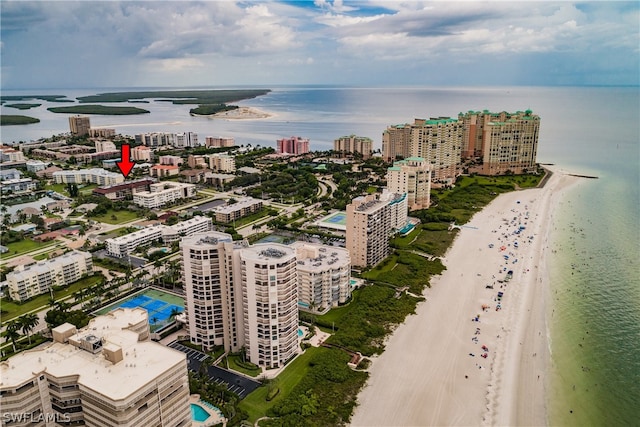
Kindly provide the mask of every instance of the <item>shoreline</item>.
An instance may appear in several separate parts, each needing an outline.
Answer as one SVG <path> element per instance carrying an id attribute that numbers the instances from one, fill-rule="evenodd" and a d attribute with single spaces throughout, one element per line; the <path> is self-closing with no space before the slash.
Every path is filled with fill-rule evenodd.
<path id="1" fill-rule="evenodd" d="M 550 362 L 547 310 L 549 306 L 549 279 L 547 271 L 547 253 L 552 214 L 565 189 L 581 179 L 552 166 L 552 174 L 545 186 L 502 194 L 474 216 L 467 224 L 478 229 L 462 228 L 443 259 L 448 269 L 432 281 L 432 287 L 422 294 L 428 299 L 387 339 L 387 350 L 375 359 L 370 370 L 371 376 L 359 396 L 359 405 L 354 412 L 351 424 L 355 426 L 426 425 L 484 425 L 547 424 L 547 375 Z M 513 277 L 509 282 L 499 283 L 507 269 L 513 269 Z M 503 292 L 500 310 L 495 312 L 497 292 Z M 525 226 L 522 236 L 513 234 L 513 229 L 521 224 Z M 482 310 L 482 304 L 490 306 L 488 310 Z M 478 315 L 479 322 L 470 321 Z"/>
<path id="2" fill-rule="evenodd" d="M 275 114 L 269 113 L 266 112 L 253 107 L 243 107 L 241 106 L 236 109 L 217 113 L 208 115 L 202 115 L 191 113 L 192 116 L 197 117 L 203 117 L 213 119 L 242 120 L 265 119 L 275 117 Z"/>

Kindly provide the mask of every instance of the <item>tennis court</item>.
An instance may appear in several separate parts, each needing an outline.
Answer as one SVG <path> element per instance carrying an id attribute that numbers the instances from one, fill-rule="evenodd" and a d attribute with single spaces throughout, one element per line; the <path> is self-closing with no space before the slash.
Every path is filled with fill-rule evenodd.
<path id="1" fill-rule="evenodd" d="M 172 312 L 176 310 L 180 312 L 184 312 L 184 300 L 178 296 L 154 289 L 147 289 L 108 306 L 96 312 L 96 315 L 105 314 L 117 308 L 144 308 L 148 312 L 150 327 L 152 332 L 160 329 L 169 323 Z"/>
<path id="2" fill-rule="evenodd" d="M 347 216 L 345 211 L 339 211 L 330 214 L 322 218 L 315 223 L 319 226 L 330 229 L 337 230 L 346 231 Z"/>

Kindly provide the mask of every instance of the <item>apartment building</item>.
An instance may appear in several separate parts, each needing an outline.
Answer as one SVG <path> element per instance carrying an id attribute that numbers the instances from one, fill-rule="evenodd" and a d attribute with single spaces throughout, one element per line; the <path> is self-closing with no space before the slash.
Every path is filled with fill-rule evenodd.
<path id="1" fill-rule="evenodd" d="M 142 146 L 137 146 L 131 149 L 130 154 L 131 152 L 131 159 L 134 161 L 150 162 L 152 158 L 152 151 L 148 146 L 140 145 Z"/>
<path id="2" fill-rule="evenodd" d="M 465 130 L 463 144 L 463 157 L 469 158 L 474 157 L 482 159 L 482 167 L 479 172 L 486 175 L 496 175 L 511 172 L 517 174 L 524 173 L 535 170 L 539 132 L 540 118 L 529 110 L 512 113 L 505 112 L 493 113 L 486 110 L 482 111 L 470 111 L 464 114 L 460 114 L 459 118 L 465 125 Z"/>
<path id="3" fill-rule="evenodd" d="M 379 200 L 376 195 L 356 197 L 346 208 L 347 213 L 346 236 L 346 247 L 351 257 L 352 265 L 358 267 L 374 266 L 389 255 L 389 237 L 392 230 L 391 219 L 391 208 L 387 201 Z"/>
<path id="4" fill-rule="evenodd" d="M 277 139 L 277 154 L 291 154 L 296 155 L 305 154 L 309 152 L 309 139 L 305 139 L 298 136 L 293 136 L 290 138 Z"/>
<path id="5" fill-rule="evenodd" d="M 68 322 L 53 329 L 53 342 L 45 346 L 20 353 L 0 363 L 0 404 L 3 414 L 2 425 L 20 426 L 81 425 L 106 427 L 139 426 L 191 426 L 187 365 L 185 354 L 151 341 L 147 311 L 141 308 L 129 309 L 119 308 L 106 315 L 94 317 L 85 328 L 78 330 Z"/>
<path id="6" fill-rule="evenodd" d="M 74 116 L 69 116 L 69 125 L 71 134 L 75 136 L 83 136 L 89 134 L 90 127 L 90 118 L 87 116 L 83 116 L 78 115 Z"/>
<path id="7" fill-rule="evenodd" d="M 111 200 L 123 200 L 132 197 L 133 194 L 138 191 L 148 191 L 151 184 L 155 183 L 155 181 L 148 178 L 129 181 L 119 184 L 96 188 L 92 191 L 94 195 L 106 197 Z"/>
<path id="8" fill-rule="evenodd" d="M 418 157 L 425 159 L 430 166 L 432 176 L 432 180 L 443 181 L 452 181 L 459 175 L 461 166 L 461 153 L 463 138 L 463 125 L 461 120 L 443 117 L 428 119 L 415 119 L 413 124 L 407 124 L 390 126 L 383 132 L 383 158 L 387 161 L 393 161 L 397 158 Z"/>
<path id="9" fill-rule="evenodd" d="M 208 147 L 212 147 L 216 148 L 221 147 L 231 147 L 235 146 L 235 141 L 233 137 L 217 137 L 207 136 L 205 140 L 205 145 Z"/>
<path id="10" fill-rule="evenodd" d="M 162 237 L 163 225 L 157 225 L 155 226 L 147 227 L 125 235 L 105 240 L 107 253 L 112 256 L 122 258 L 129 256 L 136 248 L 150 244 L 154 241 L 161 239 Z"/>
<path id="11" fill-rule="evenodd" d="M 91 169 L 67 170 L 57 171 L 52 174 L 55 183 L 74 183 L 79 184 L 90 183 L 94 183 L 101 186 L 112 185 L 124 182 L 124 176 L 120 173 L 111 172 L 101 168 L 93 168 Z"/>
<path id="12" fill-rule="evenodd" d="M 38 172 L 47 168 L 48 164 L 39 160 L 30 160 L 26 162 L 26 167 L 29 172 L 34 172 L 34 173 Z"/>
<path id="13" fill-rule="evenodd" d="M 95 144 L 96 152 L 112 152 L 117 151 L 117 149 L 115 145 L 112 141 L 108 140 L 97 139 L 94 143 Z"/>
<path id="14" fill-rule="evenodd" d="M 229 173 L 234 173 L 236 170 L 235 157 L 224 153 L 217 153 L 208 156 L 209 163 L 209 167 L 212 171 L 216 172 Z"/>
<path id="15" fill-rule="evenodd" d="M 0 182 L 0 190 L 2 195 L 9 194 L 19 194 L 32 191 L 36 189 L 37 183 L 32 180 L 32 178 L 18 178 L 16 179 L 12 179 L 4 180 Z"/>
<path id="16" fill-rule="evenodd" d="M 163 155 L 158 157 L 158 162 L 160 165 L 164 165 L 179 166 L 183 164 L 183 160 L 182 157 L 178 156 L 170 155 Z"/>
<path id="17" fill-rule="evenodd" d="M 90 253 L 75 250 L 51 259 L 38 262 L 29 266 L 19 265 L 12 271 L 7 274 L 6 279 L 10 295 L 13 300 L 20 301 L 24 301 L 34 296 L 46 293 L 54 286 L 65 286 L 70 284 L 93 272 L 93 267 L 92 258 Z"/>
<path id="18" fill-rule="evenodd" d="M 222 223 L 228 223 L 246 216 L 261 210 L 263 206 L 262 200 L 251 198 L 253 197 L 245 197 L 243 198 L 237 199 L 236 203 L 216 207 L 212 210 L 216 213 L 216 221 Z"/>
<path id="19" fill-rule="evenodd" d="M 179 133 L 175 134 L 175 140 L 173 145 L 178 148 L 193 147 L 197 147 L 201 145 L 198 141 L 198 137 L 197 133 L 191 132 L 186 132 L 184 133 Z"/>
<path id="20" fill-rule="evenodd" d="M 364 137 L 353 135 L 348 136 L 344 136 L 334 140 L 334 151 L 341 154 L 343 156 L 350 154 L 357 154 L 361 155 L 363 160 L 367 160 L 371 157 L 373 144 L 372 140 L 368 137 Z"/>
<path id="21" fill-rule="evenodd" d="M 297 261 L 295 250 L 289 246 L 271 243 L 254 245 L 240 250 L 240 265 L 242 284 L 242 297 L 244 324 L 244 344 L 249 360 L 253 363 L 266 368 L 279 368 L 296 355 L 298 347 L 297 333 L 298 323 Z"/>
<path id="22" fill-rule="evenodd" d="M 395 193 L 407 193 L 409 210 L 414 210 L 427 209 L 430 205 L 430 199 L 431 177 L 430 166 L 425 159 L 418 157 L 410 157 L 404 160 L 394 162 L 392 167 L 388 167 L 386 177 L 388 191 Z"/>
<path id="23" fill-rule="evenodd" d="M 171 243 L 180 239 L 181 237 L 209 231 L 212 227 L 212 222 L 211 218 L 202 216 L 195 216 L 188 220 L 179 222 L 171 226 L 163 225 L 156 225 L 138 230 L 115 238 L 110 238 L 105 241 L 108 254 L 115 257 L 122 258 L 129 256 L 136 248 L 150 244 L 160 239 L 165 243 Z"/>
<path id="24" fill-rule="evenodd" d="M 239 263 L 233 259 L 239 257 L 235 252 L 239 246 L 232 241 L 231 235 L 214 231 L 206 233 L 199 233 L 182 239 L 180 245 L 183 258 L 183 273 L 186 297 L 185 310 L 191 342 L 209 350 L 218 345 L 224 345 L 226 351 L 237 352 L 244 344 L 241 283 L 239 275 Z"/>
<path id="25" fill-rule="evenodd" d="M 89 136 L 93 138 L 110 138 L 115 137 L 116 133 L 116 132 L 114 128 L 90 128 L 89 131 Z"/>
<path id="26" fill-rule="evenodd" d="M 153 209 L 175 202 L 181 199 L 191 198 L 196 196 L 196 188 L 195 184 L 168 182 L 161 182 L 150 185 L 149 191 L 144 191 L 138 192 L 133 195 L 133 202 L 140 206 Z"/>
<path id="27" fill-rule="evenodd" d="M 187 320 L 191 341 L 208 349 L 216 345 L 224 345 L 226 351 L 237 351 L 244 346 L 248 358 L 252 363 L 269 368 L 280 367 L 295 355 L 298 349 L 297 340 L 298 313 L 297 308 L 297 267 L 295 249 L 279 244 L 258 244 L 251 247 L 242 242 L 233 242 L 230 234 L 215 232 L 196 234 L 181 240 L 185 284 Z"/>
<path id="28" fill-rule="evenodd" d="M 298 282 L 298 306 L 302 309 L 318 313 L 325 313 L 331 308 L 347 302 L 351 296 L 351 259 L 347 250 L 335 247 L 298 241 L 289 245 L 296 250 Z"/>
<path id="29" fill-rule="evenodd" d="M 164 177 L 177 176 L 180 171 L 180 167 L 173 165 L 155 165 L 150 168 L 150 175 L 153 177 L 163 178 Z"/>

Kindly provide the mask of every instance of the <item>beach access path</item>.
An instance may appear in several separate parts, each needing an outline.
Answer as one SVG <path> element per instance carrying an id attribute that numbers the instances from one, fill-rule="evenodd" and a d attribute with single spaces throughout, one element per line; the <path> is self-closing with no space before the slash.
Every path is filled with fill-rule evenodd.
<path id="1" fill-rule="evenodd" d="M 546 318 L 547 278 L 544 255 L 546 251 L 550 216 L 564 190 L 579 179 L 553 167 L 554 173 L 544 187 L 501 194 L 480 212 L 475 215 L 467 225 L 474 228 L 462 228 L 443 260 L 447 268 L 442 275 L 432 279 L 431 288 L 425 290 L 426 301 L 418 306 L 417 311 L 398 327 L 387 341 L 385 353 L 373 360 L 370 379 L 361 392 L 351 425 L 358 426 L 521 425 L 546 425 L 545 372 L 548 361 Z M 504 281 L 509 270 L 514 274 L 510 280 Z M 498 302 L 498 292 L 504 293 Z"/>

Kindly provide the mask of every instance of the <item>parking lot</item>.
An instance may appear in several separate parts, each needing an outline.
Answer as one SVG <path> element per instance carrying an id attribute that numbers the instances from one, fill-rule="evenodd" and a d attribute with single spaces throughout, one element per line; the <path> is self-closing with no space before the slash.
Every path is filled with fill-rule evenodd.
<path id="1" fill-rule="evenodd" d="M 207 374 L 211 380 L 218 384 L 223 384 L 232 392 L 238 395 L 242 399 L 258 387 L 260 386 L 260 383 L 243 375 L 237 374 L 229 370 L 214 366 L 207 366 Z M 186 354 L 187 358 L 188 369 L 194 372 L 199 372 L 201 366 L 206 360 L 210 358 L 207 354 L 182 345 L 175 341 L 167 345 Z"/>

